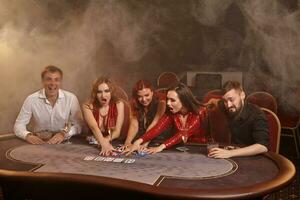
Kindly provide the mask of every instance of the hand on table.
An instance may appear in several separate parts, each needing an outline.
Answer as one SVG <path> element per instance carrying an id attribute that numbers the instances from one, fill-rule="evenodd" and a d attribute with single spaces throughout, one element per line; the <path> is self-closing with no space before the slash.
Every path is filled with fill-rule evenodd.
<path id="1" fill-rule="evenodd" d="M 25 140 L 31 144 L 44 144 L 45 143 L 42 139 L 37 136 L 32 134 L 33 133 L 29 133 L 26 137 Z"/>
<path id="2" fill-rule="evenodd" d="M 104 139 L 101 144 L 101 150 L 100 155 L 103 156 L 108 156 L 112 155 L 114 151 L 116 151 L 112 145 L 111 146 L 110 140 L 110 136 L 106 136 L 108 137 L 104 137 Z"/>
<path id="3" fill-rule="evenodd" d="M 232 157 L 232 153 L 231 150 L 228 150 L 220 148 L 213 148 L 209 151 L 208 156 L 208 157 L 215 158 L 228 158 Z"/>
<path id="4" fill-rule="evenodd" d="M 151 147 L 145 151 L 148 152 L 146 153 L 153 154 L 163 151 L 166 147 L 164 144 L 159 145 L 161 146 L 155 147 Z"/>
<path id="5" fill-rule="evenodd" d="M 137 140 L 129 147 L 123 151 L 123 155 L 124 154 L 127 156 L 131 155 L 134 151 L 136 151 L 140 150 L 141 146 L 142 140 L 139 139 Z"/>
<path id="6" fill-rule="evenodd" d="M 147 142 L 145 143 L 139 146 L 141 147 L 137 150 L 140 152 L 144 152 L 143 151 L 147 152 L 149 149 L 148 148 L 148 144 L 151 142 Z"/>
<path id="7" fill-rule="evenodd" d="M 65 137 L 65 133 L 62 132 L 58 132 L 60 133 L 57 133 L 51 138 L 46 142 L 49 144 L 59 144 L 64 141 Z"/>
<path id="8" fill-rule="evenodd" d="M 126 144 L 126 143 L 122 145 L 119 149 L 119 150 L 123 152 L 124 151 L 132 146 L 132 144 L 130 143 Z"/>

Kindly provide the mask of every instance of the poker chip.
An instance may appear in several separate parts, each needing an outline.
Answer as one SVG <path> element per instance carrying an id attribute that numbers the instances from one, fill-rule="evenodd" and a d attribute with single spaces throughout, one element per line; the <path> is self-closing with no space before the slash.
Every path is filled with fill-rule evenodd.
<path id="1" fill-rule="evenodd" d="M 144 157 L 150 154 L 146 153 L 148 152 L 143 151 L 139 152 L 136 154 L 141 157 Z"/>

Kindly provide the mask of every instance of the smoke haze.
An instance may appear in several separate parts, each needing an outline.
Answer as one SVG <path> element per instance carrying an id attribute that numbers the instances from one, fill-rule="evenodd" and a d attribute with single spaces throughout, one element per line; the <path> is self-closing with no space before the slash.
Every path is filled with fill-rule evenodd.
<path id="1" fill-rule="evenodd" d="M 248 93 L 257 90 L 265 90 L 275 95 L 280 102 L 294 109 L 299 99 L 296 89 L 299 85 L 300 45 L 300 25 L 299 0 L 248 0 L 238 1 L 226 0 L 222 1 L 212 0 L 157 0 L 153 1 L 139 0 L 0 0 L 0 96 L 0 132 L 10 132 L 23 101 L 27 96 L 40 88 L 40 72 L 47 65 L 58 65 L 64 72 L 64 79 L 63 88 L 75 93 L 82 102 L 88 97 L 92 81 L 97 77 L 104 74 L 109 75 L 128 92 L 137 79 L 145 78 L 150 80 L 154 83 L 158 74 L 163 71 L 175 71 L 182 79 L 188 70 L 219 71 L 244 71 L 244 84 Z"/>

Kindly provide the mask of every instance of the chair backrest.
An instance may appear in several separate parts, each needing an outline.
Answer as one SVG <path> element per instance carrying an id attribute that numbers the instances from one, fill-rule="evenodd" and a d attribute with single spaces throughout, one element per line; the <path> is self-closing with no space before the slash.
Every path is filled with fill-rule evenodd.
<path id="1" fill-rule="evenodd" d="M 269 132 L 270 148 L 269 150 L 276 153 L 279 153 L 280 141 L 281 125 L 279 120 L 276 114 L 270 110 L 266 108 L 261 108 L 265 115 L 267 119 L 269 128 Z"/>
<path id="2" fill-rule="evenodd" d="M 214 89 L 216 90 L 211 90 L 206 93 L 203 98 L 202 103 L 206 103 L 210 101 L 209 100 L 214 98 L 215 99 L 221 99 L 223 95 L 222 94 L 223 91 L 220 89 Z"/>
<path id="3" fill-rule="evenodd" d="M 155 93 L 159 100 L 163 100 L 166 101 L 167 91 L 169 89 L 165 88 L 161 88 L 156 90 L 155 89 Z"/>
<path id="4" fill-rule="evenodd" d="M 212 91 L 210 90 L 221 89 L 222 87 L 222 75 L 220 74 L 199 73 L 198 73 L 195 76 L 195 82 L 194 86 L 196 91 L 195 92 L 194 94 L 200 99 L 202 100 L 207 92 Z"/>
<path id="5" fill-rule="evenodd" d="M 277 114 L 277 103 L 275 98 L 270 94 L 266 92 L 254 92 L 247 96 L 246 101 L 250 102 L 250 103 L 258 105 L 259 107 L 266 108 L 272 111 L 276 114 Z"/>
<path id="6" fill-rule="evenodd" d="M 208 112 L 208 120 L 209 120 L 207 124 L 208 126 L 206 129 L 210 134 L 213 139 L 218 142 L 227 144 L 231 143 L 231 137 L 229 125 L 227 117 L 225 113 L 225 112 L 222 111 L 218 104 L 217 105 L 211 106 L 209 107 Z"/>
<path id="7" fill-rule="evenodd" d="M 119 140 L 123 140 L 122 141 L 126 139 L 130 124 L 130 105 L 127 101 L 123 101 L 124 103 L 124 119 L 123 124 L 122 126 L 120 135 Z"/>
<path id="8" fill-rule="evenodd" d="M 180 81 L 179 77 L 174 73 L 172 72 L 163 72 L 158 76 L 157 81 L 157 87 L 160 88 L 169 88 L 171 85 L 179 83 Z"/>
<path id="9" fill-rule="evenodd" d="M 124 89 L 119 86 L 115 86 L 115 90 L 116 96 L 123 100 L 128 102 L 129 100 L 128 94 L 126 93 Z"/>

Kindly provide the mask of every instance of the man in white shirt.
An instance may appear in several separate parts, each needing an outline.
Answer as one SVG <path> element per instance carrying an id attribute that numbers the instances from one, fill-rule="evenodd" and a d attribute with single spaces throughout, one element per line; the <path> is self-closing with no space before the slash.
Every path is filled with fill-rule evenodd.
<path id="1" fill-rule="evenodd" d="M 41 74 L 43 89 L 40 90 L 32 94 L 27 97 L 16 120 L 14 127 L 14 134 L 32 144 L 41 144 L 45 143 L 52 144 L 58 144 L 70 137 L 81 132 L 81 128 L 82 116 L 79 103 L 75 95 L 67 91 L 60 89 L 63 76 L 62 70 L 54 66 L 47 66 Z M 33 132 L 28 131 L 26 127 L 33 116 L 34 122 L 34 128 Z"/>

